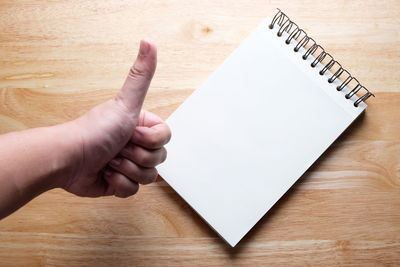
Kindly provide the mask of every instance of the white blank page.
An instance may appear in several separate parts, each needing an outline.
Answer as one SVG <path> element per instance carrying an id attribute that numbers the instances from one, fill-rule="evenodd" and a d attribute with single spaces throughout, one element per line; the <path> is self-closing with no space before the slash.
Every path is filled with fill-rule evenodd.
<path id="1" fill-rule="evenodd" d="M 157 168 L 160 174 L 221 237 L 233 247 L 279 199 L 366 107 L 364 103 L 354 108 L 355 97 L 346 100 L 344 96 L 348 89 L 338 92 L 335 87 L 341 82 L 327 83 L 330 73 L 321 76 L 317 73 L 324 66 L 310 67 L 313 57 L 304 60 L 300 57 L 305 51 L 293 52 L 294 42 L 288 46 L 284 42 L 286 35 L 280 38 L 276 36 L 277 26 L 272 31 L 267 27 L 271 19 L 266 19 L 167 120 L 172 132 L 172 139 L 167 146 L 168 154 L 167 160 Z"/>

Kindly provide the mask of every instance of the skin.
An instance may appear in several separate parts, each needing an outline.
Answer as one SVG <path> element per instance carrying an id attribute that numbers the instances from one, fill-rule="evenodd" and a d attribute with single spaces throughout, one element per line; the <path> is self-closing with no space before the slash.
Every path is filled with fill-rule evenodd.
<path id="1" fill-rule="evenodd" d="M 7 216 L 35 197 L 54 188 L 62 188 L 76 195 L 86 197 L 115 196 L 123 198 L 133 195 L 139 190 L 139 184 L 147 184 L 155 181 L 157 174 L 155 167 L 166 159 L 166 152 L 164 145 L 169 141 L 171 134 L 169 127 L 156 115 L 141 109 L 147 91 L 156 68 L 157 54 L 155 45 L 150 40 L 141 40 L 138 56 L 128 75 L 124 84 L 116 97 L 95 107 L 85 114 L 75 120 L 58 125 L 9 133 L 0 136 L 0 218 Z"/>

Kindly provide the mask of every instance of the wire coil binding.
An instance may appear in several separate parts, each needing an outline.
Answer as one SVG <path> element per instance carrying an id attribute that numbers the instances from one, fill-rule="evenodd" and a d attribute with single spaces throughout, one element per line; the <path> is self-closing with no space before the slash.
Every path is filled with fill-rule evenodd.
<path id="1" fill-rule="evenodd" d="M 328 53 L 327 53 L 323 47 L 318 44 L 302 29 L 295 23 L 284 13 L 279 8 L 278 11 L 273 18 L 269 26 L 271 30 L 276 25 L 280 27 L 277 33 L 278 38 L 282 36 L 285 31 L 289 34 L 285 41 L 286 44 L 290 44 L 292 40 L 298 41 L 297 45 L 294 48 L 294 52 L 298 52 L 302 48 L 306 49 L 306 45 L 310 44 L 308 50 L 301 56 L 305 60 L 311 55 L 315 57 L 314 61 L 311 63 L 311 67 L 315 67 L 319 63 L 321 63 L 327 57 L 327 62 L 319 73 L 322 77 L 328 70 L 330 70 L 335 66 L 338 68 L 327 81 L 332 84 L 337 79 L 342 80 L 341 84 L 336 87 L 337 91 L 342 91 L 350 82 L 354 82 L 357 84 L 345 95 L 345 99 L 349 99 L 360 91 L 367 91 L 354 102 L 354 106 L 357 107 L 361 102 L 365 102 L 371 96 L 376 97 L 354 77 L 337 61 Z M 320 51 L 315 55 L 313 54 L 317 51 Z"/>

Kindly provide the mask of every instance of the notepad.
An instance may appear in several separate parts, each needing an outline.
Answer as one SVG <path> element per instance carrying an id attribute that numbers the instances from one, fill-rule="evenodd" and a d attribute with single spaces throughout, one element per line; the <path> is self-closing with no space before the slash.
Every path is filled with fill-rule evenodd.
<path id="1" fill-rule="evenodd" d="M 372 95 L 367 89 L 358 83 L 354 88 L 349 85 L 356 79 L 350 75 L 351 79 L 342 75 L 348 72 L 341 67 L 335 67 L 338 63 L 325 52 L 317 52 L 320 46 L 303 59 L 304 55 L 310 50 L 312 43 L 305 44 L 302 34 L 311 40 L 301 29 L 297 27 L 298 33 L 292 34 L 297 26 L 280 10 L 274 20 L 267 18 L 240 45 L 167 120 L 172 132 L 172 139 L 166 147 L 168 152 L 167 160 L 157 168 L 159 173 L 172 188 L 231 246 L 235 246 L 246 233 L 251 229 L 337 138 L 366 108 L 365 99 Z M 326 53 L 322 60 L 317 60 L 321 53 Z M 289 45 L 285 42 L 293 35 Z M 274 29 L 269 29 L 272 22 Z M 362 90 L 365 94 L 360 96 Z"/>

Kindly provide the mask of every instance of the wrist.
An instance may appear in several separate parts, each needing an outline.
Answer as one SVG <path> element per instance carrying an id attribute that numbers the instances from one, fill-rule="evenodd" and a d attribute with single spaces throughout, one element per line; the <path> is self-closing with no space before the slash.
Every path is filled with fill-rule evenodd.
<path id="1" fill-rule="evenodd" d="M 83 162 L 82 141 L 78 127 L 74 120 L 65 123 L 50 127 L 49 128 L 50 133 L 53 138 L 53 144 L 56 149 L 52 152 L 54 155 L 52 182 L 49 183 L 50 187 L 49 189 L 56 188 L 64 188 L 68 183 L 74 179 L 81 167 Z"/>

